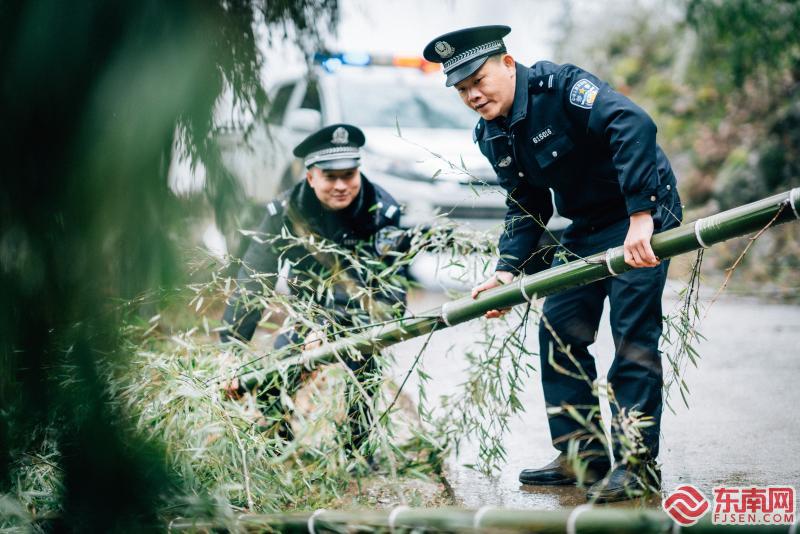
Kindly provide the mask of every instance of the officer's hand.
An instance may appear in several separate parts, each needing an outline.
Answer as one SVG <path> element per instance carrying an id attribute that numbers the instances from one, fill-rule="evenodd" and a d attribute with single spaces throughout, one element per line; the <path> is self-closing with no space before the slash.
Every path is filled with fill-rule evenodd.
<path id="1" fill-rule="evenodd" d="M 223 389 L 226 397 L 230 399 L 237 399 L 241 398 L 240 387 L 240 383 L 238 377 L 234 377 L 234 378 L 228 381 L 223 383 Z"/>
<path id="2" fill-rule="evenodd" d="M 477 298 L 478 294 L 486 290 L 503 285 L 509 284 L 513 279 L 513 274 L 505 271 L 498 271 L 486 281 L 472 289 L 471 296 L 473 299 Z M 484 315 L 485 318 L 490 319 L 501 317 L 510 311 L 511 307 L 499 310 L 496 309 L 487 311 Z"/>
<path id="3" fill-rule="evenodd" d="M 649 267 L 653 267 L 659 265 L 660 261 L 655 255 L 650 244 L 654 228 L 652 217 L 649 211 L 635 213 L 630 216 L 630 226 L 623 245 L 625 262 L 632 267 L 636 268 Z"/>

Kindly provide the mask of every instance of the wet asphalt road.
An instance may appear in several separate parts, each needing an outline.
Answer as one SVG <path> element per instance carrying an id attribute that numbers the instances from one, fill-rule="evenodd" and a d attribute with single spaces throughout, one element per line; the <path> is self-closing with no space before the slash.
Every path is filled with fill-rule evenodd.
<path id="1" fill-rule="evenodd" d="M 675 392 L 671 403 L 676 413 L 665 410 L 662 423 L 661 455 L 663 490 L 670 492 L 682 483 L 692 483 L 710 496 L 712 488 L 719 485 L 800 485 L 800 387 L 800 306 L 771 304 L 748 298 L 724 296 L 713 304 L 698 329 L 707 338 L 696 345 L 701 356 L 698 368 L 689 367 L 683 375 L 691 391 L 688 410 Z M 485 477 L 461 465 L 476 461 L 475 448 L 467 446 L 458 459 L 451 457 L 449 479 L 458 498 L 468 507 L 488 505 L 516 508 L 555 509 L 585 503 L 584 492 L 574 487 L 547 489 L 521 486 L 517 479 L 520 469 L 545 465 L 558 453 L 551 447 L 539 374 L 533 373 L 522 396 L 527 412 L 513 421 L 505 442 L 509 461 L 495 477 Z M 433 377 L 427 393 L 430 402 L 435 405 L 439 395 L 453 392 L 464 378 L 463 349 L 477 339 L 478 324 L 474 321 L 434 334 L 424 358 L 424 370 Z M 596 357 L 599 375 L 604 377 L 613 357 L 613 345 L 605 313 L 597 341 L 590 349 Z M 393 348 L 398 363 L 392 373 L 401 380 L 424 340 L 415 338 Z M 411 297 L 411 310 L 422 311 L 438 306 L 446 299 L 441 293 L 421 292 Z M 677 306 L 676 284 L 670 284 L 665 292 L 664 313 Z M 535 325 L 528 332 L 529 349 L 538 351 Z M 418 391 L 414 374 L 405 390 L 415 399 Z M 709 303 L 711 294 L 700 300 Z M 603 416 L 610 414 L 606 404 Z"/>

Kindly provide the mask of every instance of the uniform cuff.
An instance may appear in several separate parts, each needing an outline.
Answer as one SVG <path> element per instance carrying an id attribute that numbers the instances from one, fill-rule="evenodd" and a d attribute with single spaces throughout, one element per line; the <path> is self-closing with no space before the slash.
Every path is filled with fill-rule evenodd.
<path id="1" fill-rule="evenodd" d="M 508 260 L 500 258 L 497 263 L 495 270 L 495 272 L 501 271 L 504 272 L 509 272 L 515 275 L 519 273 L 520 271 L 519 265 L 517 265 L 518 262 L 509 258 Z"/>
<path id="2" fill-rule="evenodd" d="M 647 211 L 652 214 L 657 208 L 657 197 L 655 191 L 649 192 L 650 191 L 633 194 L 626 196 L 625 199 L 627 210 L 629 216 L 639 212 Z"/>

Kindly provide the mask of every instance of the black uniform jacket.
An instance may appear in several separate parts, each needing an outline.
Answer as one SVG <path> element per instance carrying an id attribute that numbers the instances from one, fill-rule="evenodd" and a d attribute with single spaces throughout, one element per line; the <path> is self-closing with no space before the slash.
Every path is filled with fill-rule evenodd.
<path id="1" fill-rule="evenodd" d="M 559 65 L 543 60 L 528 68 L 517 63 L 515 97 L 509 117 L 488 121 L 480 120 L 474 129 L 474 139 L 495 169 L 500 185 L 507 191 L 505 229 L 500 239 L 500 259 L 497 270 L 523 273 L 553 211 L 552 198 L 559 213 L 573 221 L 570 232 L 591 232 L 642 211 L 656 212 L 658 204 L 670 195 L 675 186 L 675 178 L 668 160 L 656 141 L 656 126 L 645 111 L 593 75 L 573 65 Z"/>
<path id="2" fill-rule="evenodd" d="M 335 212 L 325 210 L 305 180 L 266 206 L 266 213 L 258 229 L 262 242 L 253 239 L 247 249 L 238 277 L 239 287 L 228 303 L 222 319 L 229 327 L 219 334 L 223 342 L 234 336 L 243 341 L 251 340 L 263 311 L 259 306 L 245 304 L 244 292 L 250 295 L 260 293 L 265 285 L 272 287 L 283 262 L 289 262 L 292 291 L 299 293 L 300 298 L 314 301 L 337 314 L 337 321 L 348 322 L 348 318 L 359 306 L 359 302 L 353 299 L 344 285 L 334 285 L 330 291 L 319 292 L 317 281 L 325 277 L 331 265 L 324 265 L 318 254 L 314 254 L 296 240 L 285 239 L 286 232 L 296 237 L 312 235 L 325 238 L 368 259 L 381 260 L 374 265 L 386 265 L 393 262 L 392 252 L 402 248 L 402 233 L 399 229 L 400 210 L 396 201 L 385 191 L 362 175 L 359 195 L 348 208 Z M 387 304 L 405 303 L 405 291 L 377 291 L 374 297 Z M 345 266 L 348 278 L 363 287 L 368 285 L 363 274 Z"/>

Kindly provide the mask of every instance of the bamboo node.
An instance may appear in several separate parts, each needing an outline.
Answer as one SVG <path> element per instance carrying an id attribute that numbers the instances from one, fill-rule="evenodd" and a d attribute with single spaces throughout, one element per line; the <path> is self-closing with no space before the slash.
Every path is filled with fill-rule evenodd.
<path id="1" fill-rule="evenodd" d="M 621 274 L 613 270 L 612 264 L 613 254 L 614 248 L 609 248 L 605 254 L 605 264 L 609 273 L 614 276 Z"/>
<path id="2" fill-rule="evenodd" d="M 526 292 L 525 285 L 525 278 L 523 275 L 519 280 L 519 288 L 524 300 L 529 303 L 533 304 L 534 299 L 535 300 L 536 296 L 537 295 L 533 294 L 529 297 Z"/>
<path id="3" fill-rule="evenodd" d="M 489 505 L 484 505 L 477 510 L 473 518 L 473 529 L 478 531 L 481 527 L 481 523 L 484 516 L 487 512 L 494 508 L 493 506 Z"/>
<path id="4" fill-rule="evenodd" d="M 592 504 L 583 504 L 574 508 L 569 515 L 567 520 L 566 529 L 566 534 L 576 534 L 576 526 L 578 517 L 583 513 L 592 509 Z"/>
<path id="5" fill-rule="evenodd" d="M 395 524 L 398 516 L 400 512 L 411 509 L 405 505 L 397 505 L 390 513 L 388 519 L 388 525 L 390 532 L 394 532 L 395 528 Z"/>
<path id="6" fill-rule="evenodd" d="M 700 218 L 695 222 L 694 227 L 694 232 L 697 242 L 701 247 L 705 248 L 709 248 L 709 245 L 703 239 L 701 234 L 705 226 L 706 218 Z"/>
<path id="7" fill-rule="evenodd" d="M 451 305 L 451 300 L 443 304 L 441 308 L 441 318 L 443 322 L 444 322 L 446 326 L 450 327 L 454 326 L 450 323 L 448 316 L 448 310 L 450 303 Z"/>
<path id="8" fill-rule="evenodd" d="M 317 534 L 315 528 L 315 521 L 317 516 L 326 511 L 325 509 L 318 509 L 312 513 L 307 522 L 307 529 L 310 534 Z"/>

